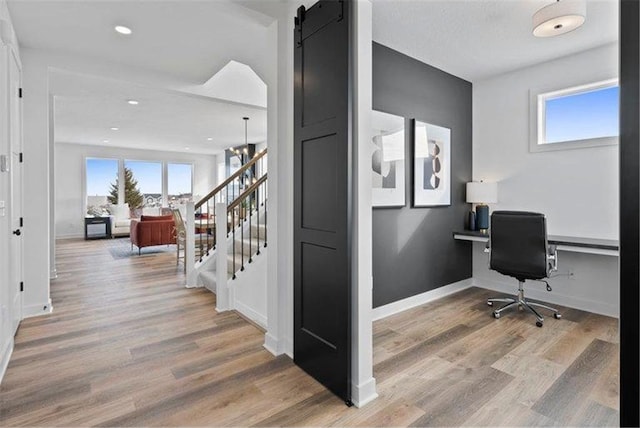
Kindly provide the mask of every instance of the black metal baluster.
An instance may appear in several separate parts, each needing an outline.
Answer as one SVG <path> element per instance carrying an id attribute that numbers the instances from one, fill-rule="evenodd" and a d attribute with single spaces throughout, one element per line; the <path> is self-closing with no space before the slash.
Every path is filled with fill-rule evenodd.
<path id="1" fill-rule="evenodd" d="M 244 271 L 244 226 L 243 222 L 247 220 L 241 218 L 241 220 L 245 220 L 240 222 L 241 246 L 240 250 L 241 252 L 241 266 L 240 271 Z M 242 210 L 242 205 L 246 200 L 246 199 L 242 201 L 241 201 L 239 205 L 238 204 L 239 210 L 239 217 L 241 217 L 243 213 Z M 246 218 L 246 207 L 245 209 L 244 215 Z"/>
<path id="2" fill-rule="evenodd" d="M 212 227 L 211 228 L 212 233 L 213 249 L 215 250 L 217 247 L 217 236 L 216 232 L 217 228 L 216 203 L 214 199 L 213 207 L 213 211 L 211 216 L 210 217 L 210 221 L 214 222 L 208 226 Z"/>
<path id="3" fill-rule="evenodd" d="M 248 196 L 249 204 L 248 202 L 249 208 L 249 214 L 248 212 L 249 220 L 249 256 L 248 263 L 252 263 L 252 234 L 253 236 L 252 227 L 252 204 L 254 192 L 253 192 Z"/>
<path id="4" fill-rule="evenodd" d="M 207 215 L 205 219 L 206 225 L 205 231 L 207 239 L 207 255 L 209 255 L 213 247 L 213 243 L 211 239 L 211 234 L 209 233 L 210 229 L 211 209 L 211 198 L 207 200 Z"/>
<path id="5" fill-rule="evenodd" d="M 203 235 L 199 234 L 199 248 L 200 250 L 199 261 L 202 262 L 203 256 L 203 247 L 202 236 Z M 202 209 L 200 206 L 199 211 L 199 217 L 198 219 L 200 223 L 200 227 L 201 227 L 202 219 Z M 194 229 L 196 229 L 196 219 L 194 219 Z M 196 230 L 193 231 L 196 232 Z"/>
<path id="6" fill-rule="evenodd" d="M 232 210 L 231 215 L 232 213 L 232 244 L 233 248 L 232 265 L 232 273 L 233 271 L 232 279 L 236 279 L 236 258 L 235 237 L 235 215 Z"/>
<path id="7" fill-rule="evenodd" d="M 260 191 L 260 185 L 256 190 L 256 205 L 257 227 L 257 250 L 256 255 L 260 255 L 260 194 L 259 189 Z"/>

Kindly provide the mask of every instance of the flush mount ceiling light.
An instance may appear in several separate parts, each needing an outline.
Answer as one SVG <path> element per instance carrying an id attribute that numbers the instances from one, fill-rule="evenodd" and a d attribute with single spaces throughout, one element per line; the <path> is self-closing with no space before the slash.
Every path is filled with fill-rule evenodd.
<path id="1" fill-rule="evenodd" d="M 132 34 L 132 30 L 128 27 L 120 25 L 118 25 L 114 27 L 115 31 L 121 34 L 126 35 L 130 35 Z"/>
<path id="2" fill-rule="evenodd" d="M 586 2 L 583 0 L 559 0 L 546 6 L 536 12 L 533 16 L 533 35 L 537 37 L 551 37 L 567 33 L 580 27 L 585 22 L 586 14 Z"/>
<path id="3" fill-rule="evenodd" d="M 127 103 L 131 105 L 137 105 L 140 103 L 136 100 L 130 99 L 131 100 L 127 100 Z"/>

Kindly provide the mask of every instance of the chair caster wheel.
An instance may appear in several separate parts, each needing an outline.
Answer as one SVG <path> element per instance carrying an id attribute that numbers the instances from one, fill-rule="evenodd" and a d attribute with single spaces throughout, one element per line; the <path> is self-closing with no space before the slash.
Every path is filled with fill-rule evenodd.
<path id="1" fill-rule="evenodd" d="M 493 317 L 496 319 L 499 319 L 500 317 L 500 313 L 494 311 L 493 313 Z"/>
<path id="2" fill-rule="evenodd" d="M 536 325 L 537 327 L 541 327 L 543 326 L 543 322 L 541 321 L 536 321 Z"/>
<path id="3" fill-rule="evenodd" d="M 487 301 L 487 305 L 491 307 L 492 305 L 493 307 L 493 302 Z"/>
<path id="4" fill-rule="evenodd" d="M 559 313 L 554 313 L 554 315 L 553 315 L 555 319 L 559 319 L 558 320 L 562 318 L 561 314 Z"/>

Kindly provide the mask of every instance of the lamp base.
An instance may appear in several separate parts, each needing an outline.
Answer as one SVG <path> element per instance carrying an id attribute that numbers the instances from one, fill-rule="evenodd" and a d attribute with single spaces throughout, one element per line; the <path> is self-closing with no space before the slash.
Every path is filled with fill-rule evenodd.
<path id="1" fill-rule="evenodd" d="M 468 226 L 468 230 L 472 231 L 476 231 L 476 215 L 474 211 L 470 211 L 468 214 L 468 220 L 467 224 Z"/>
<path id="2" fill-rule="evenodd" d="M 476 206 L 476 227 L 481 233 L 486 234 L 488 233 L 489 225 L 489 209 L 488 205 L 481 204 Z"/>

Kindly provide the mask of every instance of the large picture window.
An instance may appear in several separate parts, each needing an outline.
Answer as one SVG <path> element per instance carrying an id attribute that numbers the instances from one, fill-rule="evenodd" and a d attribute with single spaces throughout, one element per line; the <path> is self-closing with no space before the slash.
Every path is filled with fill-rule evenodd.
<path id="1" fill-rule="evenodd" d="M 192 190 L 193 182 L 192 164 L 172 163 L 167 164 L 167 198 L 168 206 L 172 208 L 182 205 L 193 200 Z"/>
<path id="2" fill-rule="evenodd" d="M 530 145 L 531 151 L 540 151 L 609 145 L 617 143 L 619 135 L 619 87 L 616 79 L 565 89 L 546 92 L 532 93 L 531 97 L 532 109 L 535 113 L 532 118 L 532 133 Z"/>
<path id="3" fill-rule="evenodd" d="M 131 210 L 140 210 L 144 208 L 161 208 L 163 200 L 162 185 L 162 163 L 158 162 L 149 162 L 128 160 L 124 162 L 125 190 L 125 202 L 128 203 Z"/>
<path id="4" fill-rule="evenodd" d="M 144 215 L 160 215 L 167 212 L 164 208 L 173 208 L 181 206 L 193 200 L 193 184 L 194 166 L 190 163 L 134 160 L 91 158 L 85 158 L 85 215 L 101 216 L 113 213 L 113 205 L 128 204 L 131 217 L 138 217 Z"/>
<path id="5" fill-rule="evenodd" d="M 119 163 L 117 159 L 86 158 L 86 214 L 99 216 L 108 214 L 108 206 L 118 203 L 118 192 L 117 183 L 114 187 L 118 177 Z"/>

